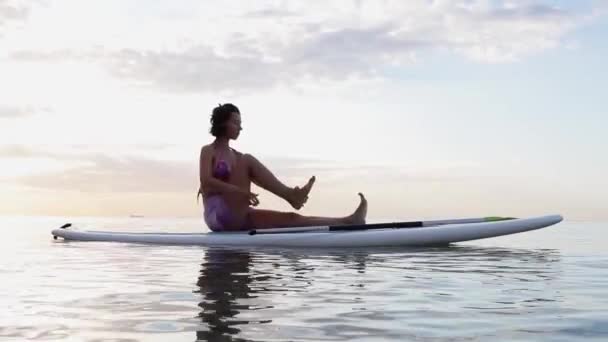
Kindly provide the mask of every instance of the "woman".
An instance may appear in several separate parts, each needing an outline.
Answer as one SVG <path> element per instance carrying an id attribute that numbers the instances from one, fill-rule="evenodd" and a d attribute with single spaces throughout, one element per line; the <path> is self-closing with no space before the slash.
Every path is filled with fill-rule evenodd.
<path id="1" fill-rule="evenodd" d="M 345 217 L 317 217 L 305 216 L 292 212 L 285 212 L 252 208 L 259 204 L 258 195 L 251 192 L 251 182 L 286 200 L 295 209 L 300 209 L 306 202 L 315 180 L 314 176 L 302 187 L 288 187 L 277 179 L 263 164 L 250 154 L 243 154 L 231 148 L 229 142 L 238 138 L 241 130 L 241 117 L 239 109 L 232 104 L 224 104 L 215 108 L 212 112 L 210 133 L 216 138 L 213 142 L 202 147 L 200 155 L 200 182 L 199 195 L 203 196 L 204 220 L 212 231 L 229 231 L 271 228 L 351 224 L 364 224 L 367 211 L 367 201 L 360 192 L 360 204 L 353 214 Z"/>

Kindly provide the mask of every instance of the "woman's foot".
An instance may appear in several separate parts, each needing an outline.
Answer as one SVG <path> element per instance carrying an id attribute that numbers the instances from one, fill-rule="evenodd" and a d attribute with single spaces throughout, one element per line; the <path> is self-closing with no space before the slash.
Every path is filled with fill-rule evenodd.
<path id="1" fill-rule="evenodd" d="M 292 189 L 291 193 L 286 200 L 288 201 L 293 208 L 298 210 L 301 209 L 308 199 L 308 196 L 316 180 L 316 176 L 312 176 L 306 184 L 302 188 L 296 187 Z"/>
<path id="2" fill-rule="evenodd" d="M 345 223 L 348 224 L 365 224 L 366 222 L 367 210 L 368 204 L 366 199 L 362 193 L 359 193 L 360 199 L 360 203 L 354 213 L 350 215 L 345 218 Z"/>

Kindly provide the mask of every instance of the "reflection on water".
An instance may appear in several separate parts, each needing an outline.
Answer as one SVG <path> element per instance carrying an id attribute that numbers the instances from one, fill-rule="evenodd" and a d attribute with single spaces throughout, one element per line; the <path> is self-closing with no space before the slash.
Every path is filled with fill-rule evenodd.
<path id="1" fill-rule="evenodd" d="M 340 250 L 249 250 L 210 248 L 206 250 L 195 292 L 201 296 L 199 317 L 202 323 L 196 333 L 197 341 L 261 341 L 269 339 L 310 340 L 347 340 L 364 337 L 382 340 L 399 340 L 404 337 L 437 336 L 437 326 L 442 324 L 454 328 L 463 324 L 463 319 L 490 314 L 504 316 L 521 314 L 525 310 L 546 307 L 563 299 L 559 292 L 551 289 L 551 282 L 561 275 L 559 252 L 552 250 L 529 250 L 463 247 L 442 247 L 444 248 Z M 450 319 L 455 323 L 432 323 L 437 319 Z M 449 330 L 441 332 L 447 337 L 455 332 Z"/>
<path id="2" fill-rule="evenodd" d="M 224 337 L 226 341 L 233 340 L 230 336 L 239 334 L 238 326 L 253 323 L 259 324 L 270 323 L 272 320 L 253 322 L 246 320 L 240 320 L 236 317 L 244 310 L 255 310 L 259 309 L 246 304 L 240 304 L 239 300 L 248 299 L 254 297 L 257 290 L 250 288 L 255 279 L 250 275 L 251 255 L 247 252 L 233 251 L 218 249 L 211 249 L 206 252 L 205 257 L 197 283 L 199 290 L 194 291 L 204 296 L 199 306 L 202 310 L 199 315 L 203 323 L 207 325 L 208 329 L 196 332 L 197 340 L 206 341 L 217 341 L 220 337 Z M 240 341 L 244 339 L 234 339 Z"/>
<path id="3" fill-rule="evenodd" d="M 605 250 L 606 225 L 563 224 L 555 229 L 516 235 L 498 240 L 474 241 L 475 246 L 518 246 L 527 248 L 470 247 L 463 245 L 441 248 L 400 249 L 230 249 L 102 243 L 70 243 L 52 240 L 48 229 L 65 223 L 38 217 L 33 221 L 12 220 L 0 225 L 10 231 L 0 253 L 0 341 L 68 340 L 73 341 L 278 341 L 441 341 L 497 340 L 608 341 L 608 255 Z M 150 220 L 142 230 L 162 226 L 184 224 L 183 231 L 192 231 L 195 226 L 187 222 Z M 93 226 L 110 229 L 117 226 L 116 221 L 99 218 Z M 554 249 L 536 249 L 540 244 Z"/>

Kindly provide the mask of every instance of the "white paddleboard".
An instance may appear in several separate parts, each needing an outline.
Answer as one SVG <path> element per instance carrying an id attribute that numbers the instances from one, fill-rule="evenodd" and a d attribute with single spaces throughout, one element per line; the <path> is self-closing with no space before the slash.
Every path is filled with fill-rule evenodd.
<path id="1" fill-rule="evenodd" d="M 343 230 L 344 226 L 289 228 L 283 232 L 279 229 L 274 229 L 271 234 L 259 229 L 253 236 L 250 231 L 238 232 L 179 233 L 137 233 L 102 231 L 87 231 L 69 228 L 53 229 L 52 234 L 56 239 L 60 237 L 66 240 L 119 242 L 172 245 L 233 246 L 314 247 L 379 247 L 402 246 L 430 246 L 495 237 L 529 231 L 547 227 L 561 222 L 563 218 L 559 214 L 528 218 L 499 220 L 491 219 L 465 219 L 417 222 L 402 222 L 353 226 L 348 230 Z M 390 228 L 401 226 L 404 228 Z"/>

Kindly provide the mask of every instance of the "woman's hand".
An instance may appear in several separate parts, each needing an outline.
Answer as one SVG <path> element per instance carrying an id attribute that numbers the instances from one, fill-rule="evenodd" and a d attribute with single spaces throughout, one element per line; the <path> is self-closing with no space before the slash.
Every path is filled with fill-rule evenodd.
<path id="1" fill-rule="evenodd" d="M 249 204 L 255 207 L 256 206 L 258 206 L 260 202 L 258 198 L 258 194 L 257 194 L 250 192 L 249 191 L 248 198 L 249 200 Z"/>
<path id="2" fill-rule="evenodd" d="M 242 197 L 246 198 L 249 204 L 250 205 L 255 206 L 259 205 L 260 202 L 258 198 L 259 195 L 246 190 L 240 190 L 242 191 L 238 191 L 244 196 Z"/>

